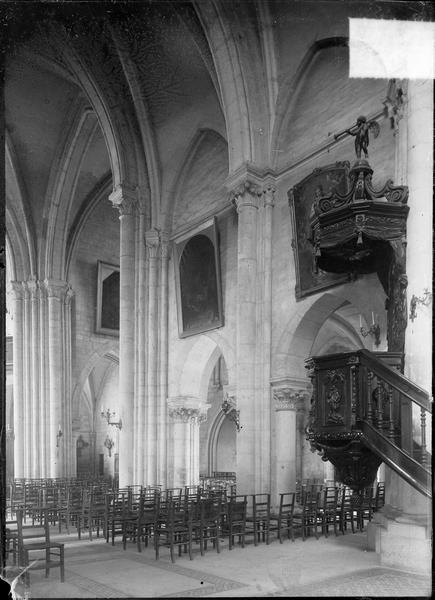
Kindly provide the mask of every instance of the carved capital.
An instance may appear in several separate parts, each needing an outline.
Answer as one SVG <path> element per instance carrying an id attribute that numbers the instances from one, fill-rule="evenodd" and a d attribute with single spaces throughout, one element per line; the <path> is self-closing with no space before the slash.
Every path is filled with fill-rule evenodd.
<path id="1" fill-rule="evenodd" d="M 161 231 L 160 234 L 160 255 L 162 259 L 168 259 L 170 255 L 170 251 L 169 234 L 167 231 Z"/>
<path id="2" fill-rule="evenodd" d="M 264 207 L 272 207 L 274 206 L 274 202 L 275 188 L 267 188 L 267 189 L 263 191 L 263 199 Z"/>
<path id="3" fill-rule="evenodd" d="M 159 255 L 160 247 L 160 231 L 156 227 L 145 232 L 145 243 L 147 251 L 147 258 L 152 259 L 157 259 Z"/>
<path id="4" fill-rule="evenodd" d="M 117 208 L 120 214 L 120 217 L 126 215 L 131 215 L 136 213 L 138 206 L 137 189 L 121 183 L 108 197 L 114 208 Z"/>
<path id="5" fill-rule="evenodd" d="M 39 295 L 39 291 L 40 287 L 39 282 L 35 277 L 30 277 L 25 283 L 26 287 L 30 294 L 31 299 L 34 300 L 38 299 Z"/>
<path id="6" fill-rule="evenodd" d="M 168 409 L 169 415 L 173 420 L 174 422 L 183 423 L 193 423 L 198 425 L 207 419 L 207 412 L 211 405 L 202 402 L 196 398 L 188 396 L 181 396 L 179 397 L 168 399 Z"/>
<path id="7" fill-rule="evenodd" d="M 26 291 L 23 282 L 19 281 L 12 281 L 11 284 L 11 289 L 14 295 L 15 299 L 20 301 L 23 300 Z"/>
<path id="8" fill-rule="evenodd" d="M 276 190 L 276 186 L 274 178 L 267 176 L 263 186 L 263 199 L 264 207 L 269 207 L 267 206 L 274 207 L 274 199 Z"/>
<path id="9" fill-rule="evenodd" d="M 47 298 L 55 298 L 61 301 L 65 300 L 68 294 L 71 294 L 72 292 L 71 286 L 66 282 L 61 280 L 49 279 L 45 279 L 43 283 L 47 294 Z"/>
<path id="10" fill-rule="evenodd" d="M 283 387 L 285 388 L 277 388 L 273 390 L 274 407 L 275 411 L 292 410 L 303 410 L 305 403 L 308 398 L 308 392 L 305 390 Z"/>
<path id="11" fill-rule="evenodd" d="M 238 212 L 240 213 L 243 208 L 250 206 L 258 209 L 260 205 L 260 200 L 263 192 L 262 187 L 252 180 L 247 178 L 236 186 L 230 193 L 230 199 L 235 205 Z"/>

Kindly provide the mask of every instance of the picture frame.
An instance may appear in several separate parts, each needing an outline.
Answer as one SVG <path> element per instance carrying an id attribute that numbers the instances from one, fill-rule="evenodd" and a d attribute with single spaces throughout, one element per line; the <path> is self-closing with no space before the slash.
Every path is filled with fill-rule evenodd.
<path id="1" fill-rule="evenodd" d="M 287 191 L 291 216 L 293 240 L 292 245 L 294 252 L 296 279 L 295 294 L 297 301 L 324 289 L 344 283 L 348 281 L 348 275 L 329 273 L 319 270 L 315 272 L 314 263 L 313 247 L 310 241 L 311 232 L 310 221 L 316 194 L 319 190 L 322 194 L 327 194 L 334 189 L 344 195 L 348 190 L 348 176 L 350 165 L 348 161 L 343 161 L 317 168 L 300 182 Z"/>
<path id="2" fill-rule="evenodd" d="M 119 336 L 119 318 L 120 296 L 120 285 L 119 281 L 120 273 L 120 267 L 116 265 L 97 260 L 97 301 L 96 324 L 96 333 L 108 335 Z"/>
<path id="3" fill-rule="evenodd" d="M 209 220 L 188 233 L 174 240 L 173 244 L 179 336 L 183 338 L 217 328 L 222 327 L 224 323 L 222 304 L 222 297 L 219 244 L 217 221 L 216 216 Z"/>

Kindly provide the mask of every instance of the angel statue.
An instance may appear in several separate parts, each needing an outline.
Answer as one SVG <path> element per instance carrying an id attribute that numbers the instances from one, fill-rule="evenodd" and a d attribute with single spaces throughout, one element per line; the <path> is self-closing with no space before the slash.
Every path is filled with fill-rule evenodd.
<path id="1" fill-rule="evenodd" d="M 365 116 L 359 116 L 357 120 L 356 125 L 351 128 L 346 130 L 347 133 L 355 137 L 355 149 L 357 158 L 361 159 L 361 150 L 364 151 L 365 158 L 368 158 L 369 132 L 369 128 L 376 139 L 380 131 L 379 125 L 376 121 L 372 120 L 368 122 Z"/>

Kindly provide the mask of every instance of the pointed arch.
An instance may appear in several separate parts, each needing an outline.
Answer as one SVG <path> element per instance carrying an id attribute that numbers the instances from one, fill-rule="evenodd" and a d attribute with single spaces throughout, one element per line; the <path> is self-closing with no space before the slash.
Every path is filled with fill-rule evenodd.
<path id="1" fill-rule="evenodd" d="M 7 198 L 5 210 L 7 236 L 11 255 L 15 269 L 15 279 L 24 280 L 31 276 L 36 276 L 37 265 L 35 243 L 36 235 L 24 181 L 22 177 L 18 159 L 13 144 L 11 137 L 6 129 L 5 137 L 6 198 Z"/>
<path id="2" fill-rule="evenodd" d="M 173 182 L 162 206 L 162 212 L 164 220 L 163 227 L 170 231 L 173 229 L 173 219 L 175 218 L 177 207 L 182 197 L 183 192 L 196 159 L 202 148 L 207 142 L 211 143 L 216 139 L 216 143 L 227 149 L 227 142 L 216 130 L 208 128 L 200 128 L 195 132 L 188 145 L 183 160 L 179 169 L 175 170 L 175 174 Z M 226 178 L 228 171 L 228 164 L 226 161 L 225 168 L 225 174 L 222 179 Z M 224 181 L 222 180 L 222 186 L 218 185 L 219 189 L 223 189 L 223 185 Z M 225 195 L 225 203 L 226 201 L 226 193 Z"/>
<path id="3" fill-rule="evenodd" d="M 318 52 L 324 49 L 336 46 L 348 46 L 348 37 L 336 36 L 316 40 L 308 49 L 302 59 L 295 73 L 287 76 L 281 84 L 277 98 L 275 122 L 271 137 L 271 148 L 276 149 L 280 148 L 280 144 L 283 134 L 287 129 L 292 116 L 294 106 L 297 99 L 299 90 L 305 80 L 306 75 Z M 271 151 L 271 163 L 272 169 L 277 169 L 279 161 L 279 153 Z"/>
<path id="4" fill-rule="evenodd" d="M 98 125 L 95 114 L 84 98 L 79 98 L 67 116 L 64 128 L 66 134 L 60 141 L 55 155 L 56 157 L 51 166 L 44 208 L 44 216 L 45 230 L 43 230 L 39 272 L 47 278 L 65 279 L 66 267 L 65 260 L 68 223 L 71 206 L 71 200 L 74 196 L 77 182 L 81 167 Z"/>
<path id="5" fill-rule="evenodd" d="M 169 395 L 174 397 L 179 396 L 189 396 L 207 400 L 209 382 L 214 367 L 220 355 L 223 355 L 227 367 L 229 383 L 235 381 L 235 356 L 232 348 L 228 342 L 220 332 L 216 331 L 210 333 L 201 335 L 192 339 L 187 348 L 185 344 L 180 345 L 180 350 L 174 372 L 178 372 L 176 387 Z"/>
<path id="6" fill-rule="evenodd" d="M 194 5 L 208 42 L 212 54 L 220 91 L 226 124 L 229 149 L 229 156 L 230 172 L 234 170 L 245 162 L 253 162 L 255 158 L 249 116 L 248 94 L 243 70 L 240 60 L 239 50 L 233 38 L 228 23 L 223 13 L 223 7 L 218 7 L 216 3 L 195 1 Z M 260 88 L 257 81 L 257 94 Z"/>
<path id="7" fill-rule="evenodd" d="M 85 366 L 77 378 L 75 386 L 72 395 L 72 412 L 73 420 L 79 418 L 81 406 L 81 398 L 82 392 L 90 375 L 99 362 L 103 360 L 108 360 L 116 364 L 119 364 L 119 358 L 115 348 L 116 342 L 110 340 L 103 344 L 100 350 L 92 353 L 86 362 Z"/>
<path id="8" fill-rule="evenodd" d="M 304 360 L 311 355 L 312 348 L 320 329 L 327 319 L 331 318 L 334 312 L 350 304 L 354 306 L 358 315 L 367 322 L 369 318 L 367 307 L 369 306 L 380 315 L 384 312 L 385 295 L 375 273 L 374 274 L 351 283 L 344 284 L 332 292 L 326 292 L 320 296 L 296 304 L 295 311 L 289 319 L 276 343 L 273 354 L 272 375 L 273 379 L 292 376 L 297 377 L 305 372 Z M 349 339 L 356 343 L 355 328 L 348 324 Z M 361 345 L 365 345 L 362 339 L 360 339 Z M 353 331 L 352 336 L 349 331 Z"/>

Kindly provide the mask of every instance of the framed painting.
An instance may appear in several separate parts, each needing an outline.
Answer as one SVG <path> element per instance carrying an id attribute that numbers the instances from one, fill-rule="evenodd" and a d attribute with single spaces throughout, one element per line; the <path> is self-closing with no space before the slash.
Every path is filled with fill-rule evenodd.
<path id="1" fill-rule="evenodd" d="M 119 318 L 120 296 L 120 270 L 119 266 L 113 265 L 98 260 L 97 299 L 96 332 L 102 334 L 114 335 L 119 336 Z"/>
<path id="2" fill-rule="evenodd" d="M 296 278 L 295 295 L 298 300 L 332 286 L 341 284 L 349 280 L 347 275 L 330 273 L 320 270 L 316 271 L 314 262 L 313 247 L 310 241 L 311 234 L 310 221 L 314 202 L 318 194 L 327 194 L 335 189 L 342 194 L 348 192 L 348 179 L 349 163 L 345 161 L 315 169 L 312 173 L 288 191 L 289 202 L 293 231 L 292 247 L 294 251 Z"/>
<path id="3" fill-rule="evenodd" d="M 177 305 L 179 332 L 180 337 L 185 337 L 223 326 L 223 318 L 221 284 L 218 233 L 216 217 L 174 241 L 174 260 L 177 296 Z"/>

